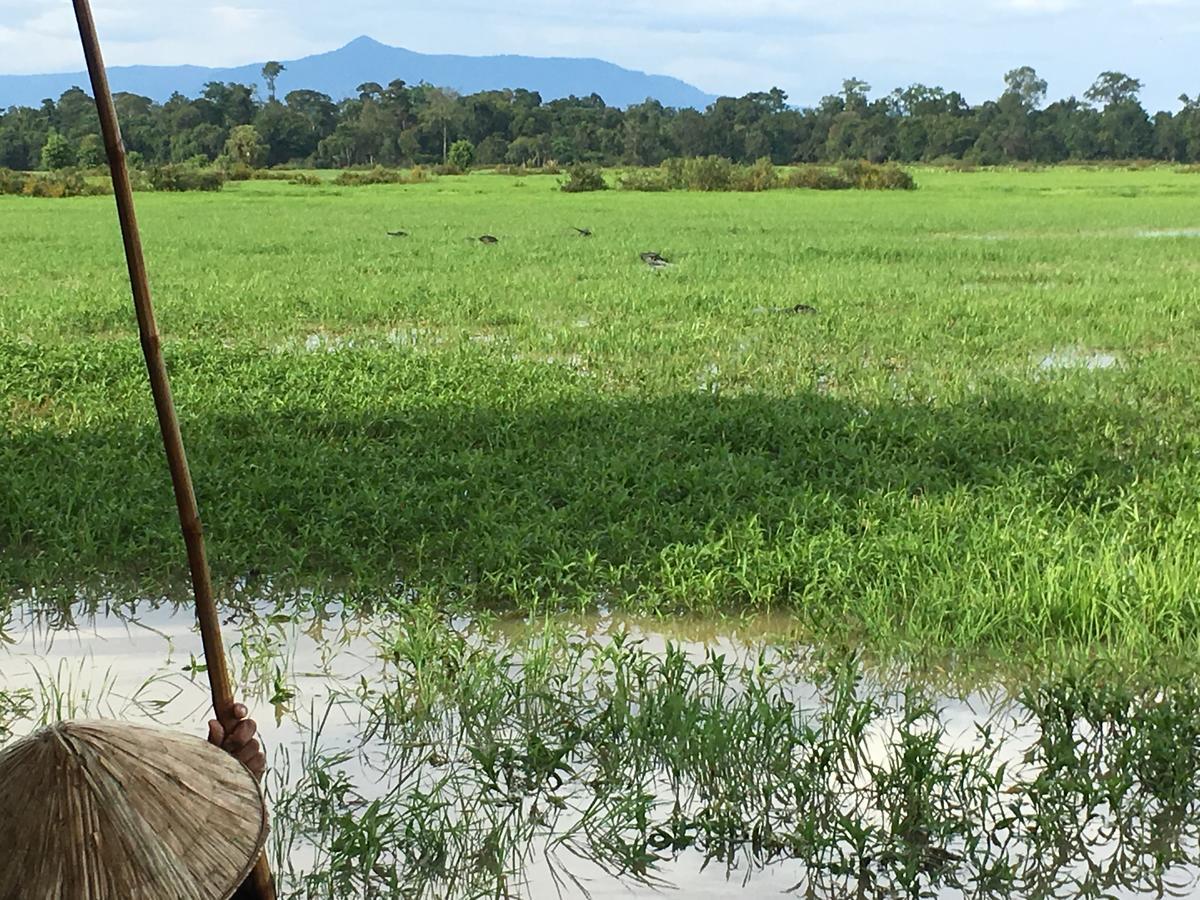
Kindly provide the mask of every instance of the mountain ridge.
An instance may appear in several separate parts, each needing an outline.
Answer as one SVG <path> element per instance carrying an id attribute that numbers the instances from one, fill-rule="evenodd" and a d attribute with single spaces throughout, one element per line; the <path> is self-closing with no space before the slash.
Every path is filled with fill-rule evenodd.
<path id="1" fill-rule="evenodd" d="M 599 94 L 611 106 L 625 107 L 652 97 L 667 106 L 704 108 L 716 98 L 677 78 L 631 70 L 597 58 L 544 57 L 504 54 L 477 57 L 453 54 L 426 54 L 384 44 L 365 34 L 334 50 L 282 62 L 286 69 L 276 83 L 281 96 L 294 89 L 307 89 L 329 94 L 335 101 L 354 95 L 358 84 L 375 81 L 385 85 L 398 77 L 410 83 L 424 81 L 470 94 L 483 90 L 523 88 L 540 93 L 545 101 L 573 95 Z M 209 81 L 231 81 L 258 86 L 261 96 L 266 94 L 261 72 L 263 61 L 233 67 L 116 65 L 107 70 L 113 91 L 139 94 L 163 103 L 173 92 L 195 97 Z M 86 71 L 32 75 L 0 75 L 0 108 L 37 105 L 46 97 L 56 98 L 74 85 L 90 90 Z"/>

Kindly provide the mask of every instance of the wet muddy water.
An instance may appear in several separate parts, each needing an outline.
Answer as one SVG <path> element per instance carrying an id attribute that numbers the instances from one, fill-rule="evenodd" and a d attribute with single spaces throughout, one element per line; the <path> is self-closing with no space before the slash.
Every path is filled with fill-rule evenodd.
<path id="1" fill-rule="evenodd" d="M 26 698 L 23 713 L 10 718 L 8 735 L 0 729 L 0 743 L 29 732 L 49 719 L 98 717 L 149 722 L 202 735 L 209 713 L 208 686 L 200 663 L 203 649 L 188 612 L 165 607 L 141 609 L 136 616 L 81 615 L 72 622 L 27 612 L 15 614 L 3 629 L 0 645 L 0 690 Z M 240 693 L 256 714 L 275 772 L 268 778 L 269 792 L 277 796 L 296 787 L 297 762 L 318 740 L 323 751 L 341 754 L 341 770 L 363 787 L 363 796 L 385 792 L 389 777 L 380 771 L 388 756 L 349 697 L 355 686 L 387 685 L 398 677 L 381 642 L 381 622 L 333 613 L 321 617 L 296 618 L 263 612 L 228 618 L 225 642 Z M 654 887 L 614 877 L 590 860 L 530 851 L 513 893 L 525 896 L 581 896 L 584 888 L 596 898 L 639 898 L 672 894 L 685 897 L 776 896 L 805 881 L 805 867 L 791 859 L 760 869 L 750 866 L 703 865 L 699 854 L 684 853 L 659 865 Z M 665 654 L 669 642 L 695 660 L 710 658 L 713 651 L 735 658 L 783 663 L 793 650 L 765 639 L 787 623 L 768 621 L 738 626 L 691 623 L 672 628 L 656 623 L 589 618 L 568 625 L 581 638 L 602 645 L 615 633 L 632 636 L 650 654 Z M 1031 777 L 1025 753 L 1039 738 L 1039 729 L 1021 716 L 1019 705 L 1000 689 L 939 698 L 942 751 L 973 753 L 986 730 L 1000 735 L 996 759 L 1012 782 Z M 872 725 L 865 753 L 884 761 L 894 749 L 899 709 Z M 288 845 L 289 879 L 295 884 L 320 855 L 301 840 Z M 785 685 L 788 696 L 798 707 L 816 707 L 823 696 L 819 687 L 798 677 Z M 528 627 L 516 622 L 492 626 L 488 641 L 516 640 Z M 1175 885 L 1195 886 L 1194 868 L 1184 863 L 1173 868 Z M 1111 884 L 1109 896 L 1133 898 L 1158 894 Z M 1112 857 L 1098 825 L 1092 859 Z M 928 896 L 994 896 L 943 886 Z M 463 619 L 452 626 L 468 633 L 474 626 Z M 275 832 L 286 832 L 290 823 L 276 819 Z M 862 791 L 874 789 L 864 776 Z"/>

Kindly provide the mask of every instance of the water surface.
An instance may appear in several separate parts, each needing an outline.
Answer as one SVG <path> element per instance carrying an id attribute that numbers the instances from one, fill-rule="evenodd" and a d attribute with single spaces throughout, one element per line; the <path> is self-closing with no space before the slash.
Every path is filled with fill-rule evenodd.
<path id="1" fill-rule="evenodd" d="M 512 620 L 482 626 L 461 618 L 434 622 L 347 615 L 335 608 L 319 616 L 289 616 L 266 607 L 227 617 L 225 636 L 238 691 L 255 712 L 274 767 L 267 782 L 275 812 L 273 853 L 286 896 L 310 895 L 337 870 L 363 869 L 369 882 L 392 864 L 388 855 L 364 862 L 363 850 L 330 850 L 369 830 L 367 812 L 396 814 L 382 834 L 384 844 L 437 802 L 447 807 L 468 849 L 490 828 L 506 838 L 500 896 L 578 896 L 642 898 L 670 889 L 688 897 L 779 895 L 796 886 L 813 896 L 896 896 L 906 869 L 915 869 L 926 896 L 1064 896 L 1102 875 L 1111 897 L 1162 896 L 1145 867 L 1157 852 L 1170 861 L 1162 870 L 1177 890 L 1191 891 L 1197 884 L 1196 803 L 1190 796 L 1172 806 L 1157 798 L 1137 809 L 1175 817 L 1158 828 L 1164 847 L 1138 846 L 1139 823 L 1117 821 L 1108 803 L 1087 795 L 1121 772 L 1094 742 L 1098 731 L 1085 720 L 1059 733 L 1060 699 L 1033 714 L 1002 687 L 955 696 L 897 687 L 865 676 L 841 693 L 821 678 L 808 678 L 802 648 L 776 636 L 788 631 L 785 617 L 712 624 L 693 619 L 669 625 L 593 616 L 563 619 L 543 641 L 539 625 Z M 814 765 L 814 752 L 844 754 L 842 762 L 821 770 L 812 799 L 848 816 L 842 827 L 815 822 L 816 843 L 765 852 L 752 833 L 736 834 L 732 851 L 706 864 L 700 849 L 653 848 L 658 861 L 641 874 L 594 851 L 607 816 L 619 819 L 625 784 L 610 795 L 594 784 L 572 783 L 572 774 L 603 771 L 602 761 L 572 755 L 552 786 L 510 780 L 493 791 L 478 756 L 489 740 L 516 751 L 550 740 L 558 725 L 533 717 L 505 719 L 482 737 L 474 734 L 470 690 L 452 698 L 431 692 L 424 671 L 448 664 L 447 647 L 461 650 L 451 661 L 465 681 L 498 666 L 488 683 L 523 692 L 513 709 L 533 706 L 540 692 L 569 691 L 546 708 L 587 717 L 603 706 L 614 677 L 649 660 L 679 659 L 656 674 L 658 690 L 667 692 L 672 671 L 682 673 L 677 701 L 710 717 L 758 703 L 765 718 L 786 712 L 828 736 L 825 744 L 787 729 L 747 738 L 745 772 L 706 772 L 703 758 L 674 769 L 648 764 L 640 788 L 653 794 L 637 814 L 672 821 L 671 805 L 687 807 L 688 822 L 705 821 L 739 796 L 786 831 L 814 814 L 803 808 L 769 812 L 787 768 Z M 0 651 L 0 687 L 19 703 L 0 726 L 19 736 L 52 718 L 107 717 L 203 733 L 210 713 L 200 640 L 186 609 L 143 606 L 135 615 L 17 613 L 5 630 L 6 648 Z M 870 850 L 859 873 L 840 871 L 856 822 L 876 829 L 896 850 Z M 665 710 L 649 723 L 662 726 L 665 752 L 687 756 L 690 739 Z M 971 881 L 994 866 L 1024 867 L 1018 884 L 990 891 Z M 611 832 L 625 855 L 638 833 L 636 815 Z M 1056 763 L 1055 783 L 1044 784 L 1047 753 L 1068 754 L 1071 763 Z M 1020 831 L 1004 810 L 1035 820 L 1042 833 Z M 585 824 L 595 832 L 588 841 L 556 838 Z M 1124 758 L 1129 783 L 1146 781 L 1134 758 Z M 931 795 L 903 797 L 907 778 L 924 785 Z M 615 648 L 624 663 L 586 668 Z M 434 820 L 416 829 L 423 840 L 447 827 Z M 972 845 L 976 833 L 996 838 L 1000 850 Z M 431 877 L 425 896 L 454 893 Z M 1173 786 L 1195 788 L 1194 772 L 1183 772 Z M 762 789 L 776 794 L 765 808 L 750 796 Z M 363 896 L 388 895 L 379 884 L 357 888 Z M 974 804 L 980 821 L 954 824 Z M 633 703 L 653 706 L 655 695 L 632 693 Z M 544 682 L 529 678 L 529 666 L 552 673 Z M 564 807 L 543 822 L 548 798 Z M 765 672 L 772 690 L 762 693 L 755 673 Z M 697 742 L 712 722 L 696 719 Z M 1147 735 L 1134 733 L 1129 746 L 1146 745 Z M 926 828 L 946 828 L 945 835 L 920 836 Z M 780 752 L 760 765 L 750 756 Z M 790 734 L 795 747 L 775 747 Z"/>

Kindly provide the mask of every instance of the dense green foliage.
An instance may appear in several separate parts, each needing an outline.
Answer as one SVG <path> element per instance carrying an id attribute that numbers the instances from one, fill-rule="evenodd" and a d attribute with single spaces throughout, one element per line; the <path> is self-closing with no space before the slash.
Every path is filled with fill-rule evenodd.
<path id="1" fill-rule="evenodd" d="M 178 192 L 198 190 L 203 191 L 219 191 L 225 183 L 225 175 L 216 170 L 184 165 L 168 165 L 151 167 L 147 175 L 149 185 L 156 191 Z"/>
<path id="2" fill-rule="evenodd" d="M 26 173 L 0 168 L 0 194 L 56 198 L 84 196 L 107 194 L 112 192 L 111 183 L 107 177 L 90 178 L 80 171 L 72 168 L 60 169 L 44 173 Z"/>
<path id="3" fill-rule="evenodd" d="M 339 186 L 362 186 L 384 184 L 413 184 L 427 182 L 432 177 L 428 171 L 422 167 L 416 166 L 409 170 L 390 169 L 378 166 L 368 170 L 341 172 L 333 183 Z"/>
<path id="4" fill-rule="evenodd" d="M 583 193 L 607 190 L 609 186 L 602 170 L 595 166 L 584 164 L 576 164 L 569 168 L 566 179 L 561 183 L 561 191 L 568 193 Z"/>
<path id="5" fill-rule="evenodd" d="M 625 171 L 618 180 L 620 189 L 645 192 L 684 190 L 708 192 L 743 192 L 752 193 L 783 188 L 827 190 L 914 190 L 918 186 L 912 175 L 895 164 L 877 164 L 864 161 L 846 161 L 833 168 L 817 165 L 806 165 L 780 170 L 766 157 L 750 165 L 739 165 L 720 157 L 670 158 L 657 168 L 641 168 Z M 581 167 L 572 167 L 570 177 L 563 188 L 566 192 L 601 189 L 596 186 L 582 187 L 596 182 L 577 175 Z M 600 177 L 594 168 L 584 166 L 582 170 Z"/>
<path id="6" fill-rule="evenodd" d="M 464 172 L 470 169 L 474 161 L 475 155 L 475 146 L 468 140 L 459 140 L 450 146 L 447 161 L 449 166 Z"/>
<path id="7" fill-rule="evenodd" d="M 362 84 L 357 97 L 340 100 L 309 90 L 290 91 L 281 102 L 275 99 L 273 70 L 270 99 L 261 104 L 247 85 L 211 83 L 197 99 L 176 95 L 163 104 L 125 93 L 116 98 L 127 145 L 153 164 L 227 155 L 250 165 L 295 163 L 325 167 L 427 163 L 541 165 L 545 162 L 656 166 L 671 157 L 722 157 L 745 165 L 765 157 L 777 165 L 857 159 L 910 162 L 958 158 L 989 165 L 1013 162 L 1149 158 L 1179 162 L 1200 162 L 1200 98 L 1181 97 L 1182 109 L 1152 115 L 1138 102 L 1139 82 L 1121 73 L 1104 72 L 1081 101 L 1073 97 L 1046 105 L 1047 83 L 1027 67 L 1008 72 L 1000 98 L 973 106 L 953 91 L 916 84 L 871 100 L 869 84 L 849 78 L 842 91 L 809 108 L 792 108 L 781 89 L 719 99 L 705 111 L 666 108 L 652 100 L 623 110 L 607 106 L 599 95 L 543 102 L 539 94 L 524 90 L 491 91 L 465 96 L 426 84 Z M 35 169 L 49 140 L 54 148 L 49 162 L 95 164 L 98 125 L 90 98 L 74 88 L 39 108 L 11 108 L 0 115 L 0 167 Z"/>
<path id="8" fill-rule="evenodd" d="M 1037 173 L 921 171 L 919 192 L 560 193 L 558 179 L 490 176 L 354 189 L 255 181 L 228 185 L 222 194 L 142 194 L 139 210 L 180 413 L 220 579 L 256 570 L 314 585 L 336 582 L 375 600 L 399 590 L 521 608 L 602 603 L 647 610 L 786 608 L 803 630 L 878 645 L 907 640 L 967 647 L 1111 644 L 1141 652 L 1195 648 L 1200 634 L 1200 398 L 1196 261 L 1200 180 L 1165 168 L 1137 172 L 1067 169 Z M 0 581 L 11 587 L 140 577 L 142 588 L 180 575 L 178 529 L 147 390 L 110 199 L 0 201 L 0 406 Z M 653 272 L 638 255 L 658 251 L 673 265 Z"/>
<path id="9" fill-rule="evenodd" d="M 41 168 L 52 171 L 68 168 L 74 165 L 76 154 L 67 138 L 55 131 L 51 131 L 48 135 L 40 156 Z"/>

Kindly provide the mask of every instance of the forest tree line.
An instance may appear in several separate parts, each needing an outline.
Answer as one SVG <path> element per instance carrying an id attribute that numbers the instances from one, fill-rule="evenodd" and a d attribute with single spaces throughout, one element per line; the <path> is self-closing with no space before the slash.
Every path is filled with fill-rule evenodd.
<path id="1" fill-rule="evenodd" d="M 1052 163 L 1070 160 L 1154 159 L 1183 163 L 1200 163 L 1200 97 L 1180 96 L 1180 109 L 1152 114 L 1140 102 L 1141 81 L 1119 72 L 1103 72 L 1084 96 L 1047 103 L 1047 83 L 1029 66 L 1008 72 L 999 98 L 972 106 L 957 92 L 917 84 L 871 99 L 871 86 L 858 79 L 845 80 L 841 91 L 808 108 L 792 107 L 781 89 L 718 99 L 705 110 L 667 108 L 652 100 L 623 109 L 608 106 L 599 95 L 545 101 L 529 90 L 495 90 L 466 95 L 427 84 L 364 83 L 353 97 L 338 101 L 313 90 L 292 90 L 278 100 L 274 86 L 285 67 L 269 62 L 263 70 L 270 94 L 261 100 L 253 86 L 211 82 L 197 98 L 175 94 L 163 104 L 125 92 L 115 97 L 127 149 L 148 164 L 233 159 L 256 166 L 287 164 L 329 167 L 447 162 L 456 143 L 459 162 L 537 166 L 548 162 L 654 166 L 671 157 L 719 156 L 742 163 L 767 158 L 777 164 L 834 162 L 849 159 L 904 163 L 956 159 L 989 166 L 1020 162 Z M 0 114 L 0 167 L 21 170 L 102 165 L 104 156 L 94 104 L 87 92 L 74 88 L 36 108 L 13 106 Z"/>

